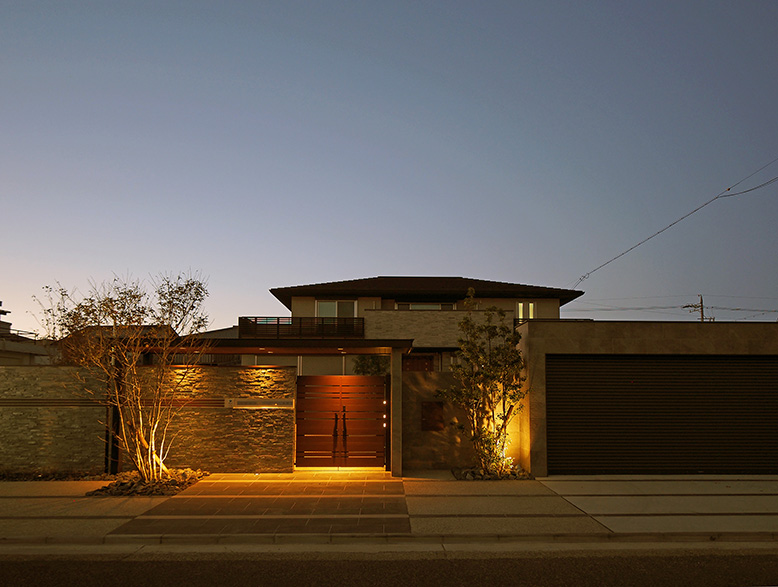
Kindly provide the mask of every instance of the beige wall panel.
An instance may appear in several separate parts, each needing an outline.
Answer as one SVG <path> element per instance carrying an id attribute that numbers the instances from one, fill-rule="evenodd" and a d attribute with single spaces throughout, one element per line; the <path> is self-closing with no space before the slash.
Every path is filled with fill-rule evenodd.
<path id="1" fill-rule="evenodd" d="M 303 356 L 301 360 L 301 371 L 298 375 L 343 375 L 343 365 L 344 361 L 342 356 Z"/>
<path id="2" fill-rule="evenodd" d="M 315 303 L 315 297 L 292 297 L 292 317 L 314 317 L 316 308 Z"/>

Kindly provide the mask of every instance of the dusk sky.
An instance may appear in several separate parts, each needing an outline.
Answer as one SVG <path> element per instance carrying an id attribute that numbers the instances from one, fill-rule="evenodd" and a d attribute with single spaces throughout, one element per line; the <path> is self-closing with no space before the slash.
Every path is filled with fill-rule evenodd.
<path id="1" fill-rule="evenodd" d="M 584 275 L 778 158 L 778 1 L 555 2 L 427 1 L 86 2 L 29 0 L 0 3 L 0 200 L 2 266 L 0 298 L 14 328 L 36 330 L 34 296 L 48 283 L 85 290 L 89 280 L 110 280 L 114 274 L 142 278 L 162 272 L 199 271 L 209 279 L 208 309 L 215 329 L 235 324 L 239 315 L 288 315 L 268 288 L 381 275 L 461 276 L 555 287 L 571 287 Z M 576 287 L 587 294 L 563 308 L 562 317 L 655 320 L 696 320 L 683 306 L 703 294 L 706 305 L 749 311 L 709 310 L 717 320 L 776 320 L 778 316 L 778 187 L 777 183 L 740 196 L 721 198 L 621 258 L 596 271 Z M 731 190 L 749 189 L 778 176 L 778 160 Z"/>

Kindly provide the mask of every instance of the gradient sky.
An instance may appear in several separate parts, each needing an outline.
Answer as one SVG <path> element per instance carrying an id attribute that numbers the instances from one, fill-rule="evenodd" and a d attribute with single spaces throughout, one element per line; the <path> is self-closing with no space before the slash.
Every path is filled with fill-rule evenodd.
<path id="1" fill-rule="evenodd" d="M 286 309 L 267 292 L 272 287 L 383 275 L 452 275 L 569 288 L 584 274 L 662 228 L 778 157 L 778 1 L 628 2 L 411 1 L 93 2 L 0 1 L 0 198 L 2 267 L 0 297 L 15 328 L 36 329 L 34 295 L 53 282 L 84 289 L 88 281 L 192 270 L 209 277 L 208 308 L 215 328 L 233 325 L 238 315 L 287 315 Z M 563 317 L 695 320 L 683 306 L 703 294 L 707 305 L 778 311 L 778 183 L 746 195 L 718 200 L 629 254 L 590 275 L 577 287 L 587 294 L 563 309 Z M 777 320 L 778 313 L 711 311 L 717 319 Z M 778 176 L 778 162 L 737 186 L 746 189 Z M 601 308 L 657 307 L 661 309 L 593 312 Z"/>

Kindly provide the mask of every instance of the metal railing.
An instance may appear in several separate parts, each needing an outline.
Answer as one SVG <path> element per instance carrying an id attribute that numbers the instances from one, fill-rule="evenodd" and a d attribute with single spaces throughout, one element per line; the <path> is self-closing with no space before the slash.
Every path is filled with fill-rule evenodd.
<path id="1" fill-rule="evenodd" d="M 280 339 L 307 338 L 364 338 L 364 318 L 290 317 L 239 317 L 239 338 Z"/>
<path id="2" fill-rule="evenodd" d="M 7 339 L 16 340 L 20 340 L 24 342 L 38 340 L 38 335 L 34 332 L 15 329 L 8 329 L 10 330 L 0 331 L 0 338 Z"/>

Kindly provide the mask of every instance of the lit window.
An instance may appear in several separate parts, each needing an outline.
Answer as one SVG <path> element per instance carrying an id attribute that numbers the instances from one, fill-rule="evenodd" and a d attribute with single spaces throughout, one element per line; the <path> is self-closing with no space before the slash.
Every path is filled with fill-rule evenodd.
<path id="1" fill-rule="evenodd" d="M 517 302 L 517 318 L 520 320 L 535 319 L 535 302 Z"/>

